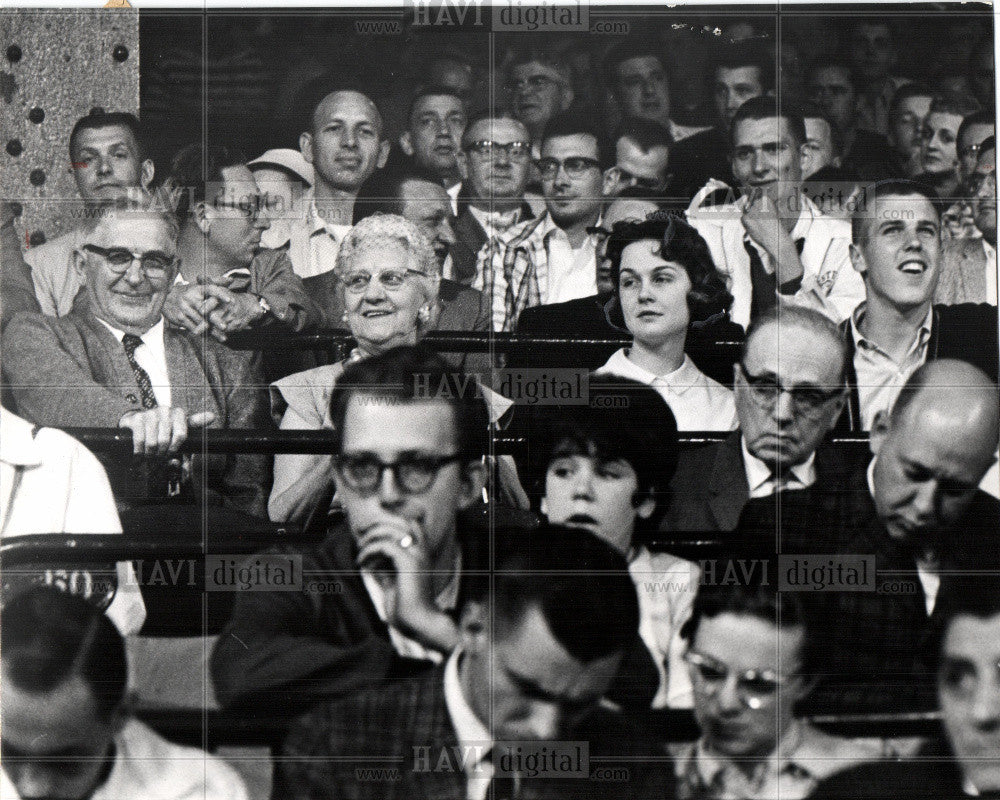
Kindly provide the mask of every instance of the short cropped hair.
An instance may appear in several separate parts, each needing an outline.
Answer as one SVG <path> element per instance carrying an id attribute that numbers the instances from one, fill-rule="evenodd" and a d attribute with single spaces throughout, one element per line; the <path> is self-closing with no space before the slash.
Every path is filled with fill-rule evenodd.
<path id="1" fill-rule="evenodd" d="M 940 206 L 940 200 L 934 189 L 922 182 L 903 179 L 893 179 L 879 182 L 863 187 L 865 202 L 857 204 L 852 217 L 852 242 L 856 245 L 860 245 L 865 240 L 866 232 L 865 226 L 873 211 L 877 200 L 889 195 L 912 196 L 922 197 L 929 200 L 940 218 L 941 211 Z"/>
<path id="2" fill-rule="evenodd" d="M 677 466 L 678 436 L 676 419 L 669 406 L 654 389 L 635 381 L 610 375 L 592 374 L 589 378 L 589 405 L 545 405 L 530 409 L 528 474 L 529 490 L 541 497 L 544 493 L 545 477 L 552 461 L 570 455 L 588 456 L 601 461 L 625 461 L 636 471 L 639 503 L 649 497 L 656 500 L 659 513 L 666 511 L 669 484 Z"/>
<path id="3" fill-rule="evenodd" d="M 807 330 L 825 337 L 837 352 L 840 365 L 838 382 L 842 382 L 846 376 L 848 354 L 846 341 L 838 325 L 826 315 L 814 309 L 800 306 L 782 305 L 772 307 L 759 315 L 751 322 L 740 350 L 740 361 L 744 363 L 752 340 L 763 328 L 773 324 L 779 325 L 784 331 L 791 327 Z"/>
<path id="4" fill-rule="evenodd" d="M 891 116 L 897 114 L 903 101 L 915 97 L 925 97 L 931 99 L 935 96 L 935 91 L 924 84 L 918 83 L 907 83 L 897 89 L 892 98 L 889 111 Z"/>
<path id="5" fill-rule="evenodd" d="M 140 123 L 136 115 L 126 112 L 107 112 L 100 110 L 95 110 L 77 120 L 70 135 L 68 147 L 71 159 L 75 161 L 75 147 L 77 138 L 82 131 L 89 130 L 98 130 L 109 127 L 123 127 L 131 133 L 138 149 L 138 156 L 140 161 L 147 159 L 147 154 L 141 134 Z"/>
<path id="6" fill-rule="evenodd" d="M 444 86 L 429 85 L 420 87 L 412 96 L 407 111 L 405 119 L 408 128 L 412 122 L 412 118 L 418 102 L 425 97 L 440 96 L 446 96 L 454 98 L 459 101 L 464 111 L 466 107 L 466 101 L 452 89 Z"/>
<path id="7" fill-rule="evenodd" d="M 803 120 L 810 119 L 819 119 L 825 122 L 830 128 L 834 155 L 839 156 L 844 155 L 844 136 L 843 132 L 835 122 L 817 104 L 810 102 L 801 102 L 799 110 Z"/>
<path id="8" fill-rule="evenodd" d="M 713 77 L 718 69 L 757 68 L 761 85 L 764 93 L 770 92 L 774 87 L 776 69 L 774 59 L 767 54 L 761 44 L 752 39 L 735 42 L 728 42 L 720 44 L 715 48 L 710 68 L 710 77 Z"/>
<path id="9" fill-rule="evenodd" d="M 344 422 L 350 400 L 357 394 L 391 399 L 401 402 L 444 401 L 452 410 L 452 421 L 459 452 L 467 462 L 479 460 L 488 452 L 489 429 L 489 414 L 476 382 L 457 373 L 438 355 L 423 345 L 395 347 L 383 353 L 349 364 L 335 383 L 330 401 L 330 411 L 334 435 L 334 453 L 341 453 Z"/>
<path id="10" fill-rule="evenodd" d="M 807 85 L 810 80 L 818 71 L 826 69 L 835 69 L 844 73 L 852 87 L 856 89 L 853 76 L 853 69 L 850 63 L 846 60 L 836 55 L 820 55 L 810 63 L 806 71 Z"/>
<path id="11" fill-rule="evenodd" d="M 594 120 L 594 116 L 578 110 L 568 110 L 556 114 L 547 122 L 540 141 L 541 146 L 551 138 L 576 135 L 588 135 L 595 139 L 601 170 L 611 165 L 610 159 L 602 132 Z"/>
<path id="12" fill-rule="evenodd" d="M 50 692 L 77 676 L 89 688 L 101 719 L 106 721 L 122 706 L 127 686 L 127 664 L 123 639 L 113 624 L 101 610 L 81 598 L 48 586 L 36 586 L 15 596 L 3 609 L 0 648 L 5 674 L 19 689 L 34 693 Z"/>
<path id="13" fill-rule="evenodd" d="M 571 70 L 569 64 L 558 52 L 555 48 L 547 47 L 537 43 L 521 47 L 517 47 L 513 50 L 511 59 L 506 66 L 508 77 L 516 67 L 531 63 L 537 63 L 557 71 L 567 87 L 571 81 Z"/>
<path id="14" fill-rule="evenodd" d="M 981 110 L 970 114 L 963 119 L 957 132 L 956 141 L 961 144 L 968 129 L 974 125 L 989 125 L 995 128 L 996 124 L 996 119 L 994 113 L 989 110 Z"/>
<path id="15" fill-rule="evenodd" d="M 624 556 L 590 531 L 544 523 L 526 535 L 497 537 L 493 596 L 495 618 L 513 627 L 530 608 L 538 608 L 553 636 L 570 655 L 584 664 L 627 650 L 634 643 L 638 633 L 639 611 L 637 594 Z M 490 596 L 488 581 L 479 580 L 470 596 L 481 602 Z"/>
<path id="16" fill-rule="evenodd" d="M 646 154 L 656 147 L 673 148 L 674 141 L 668 129 L 658 123 L 646 120 L 634 119 L 625 119 L 616 129 L 611 139 L 611 143 L 616 147 L 620 140 L 627 138 L 635 143 Z"/>
<path id="17" fill-rule="evenodd" d="M 424 182 L 441 186 L 441 180 L 431 172 L 414 164 L 409 164 L 399 169 L 378 171 L 369 178 L 362 187 L 354 205 L 352 224 L 356 224 L 364 218 L 377 214 L 385 214 L 402 215 L 403 209 L 402 195 L 404 184 L 410 181 Z"/>
<path id="18" fill-rule="evenodd" d="M 1000 614 L 1000 575 L 994 573 L 975 575 L 943 575 L 939 589 L 931 626 L 925 641 L 927 663 L 935 665 L 939 662 L 945 636 L 957 617 L 968 616 L 981 620 L 989 619 Z"/>
<path id="19" fill-rule="evenodd" d="M 177 152 L 172 161 L 169 180 L 174 188 L 179 189 L 176 213 L 181 225 L 193 211 L 195 204 L 207 201 L 206 183 L 223 181 L 222 170 L 234 166 L 244 165 L 248 162 L 245 153 L 237 149 L 219 145 L 204 146 L 199 141 L 188 145 Z"/>
<path id="20" fill-rule="evenodd" d="M 670 83 L 670 72 L 669 65 L 666 61 L 663 47 L 654 38 L 646 37 L 634 37 L 622 39 L 609 50 L 602 63 L 602 70 L 606 87 L 614 91 L 617 81 L 616 71 L 620 64 L 628 60 L 636 58 L 649 57 L 655 58 L 660 64 L 667 78 L 668 87 Z"/>
<path id="21" fill-rule="evenodd" d="M 336 273 L 341 276 L 348 272 L 355 257 L 361 252 L 372 249 L 384 247 L 388 242 L 403 246 L 407 250 L 414 269 L 432 278 L 440 277 L 440 269 L 437 259 L 429 241 L 422 231 L 413 223 L 399 215 L 376 213 L 364 218 L 351 228 L 342 241 L 335 265 Z M 437 280 L 434 284 L 433 296 L 437 297 Z M 424 294 L 431 294 L 429 286 Z"/>
<path id="22" fill-rule="evenodd" d="M 788 103 L 780 102 L 773 96 L 763 95 L 748 100 L 742 104 L 736 112 L 732 122 L 730 134 L 730 148 L 735 148 L 735 136 L 739 123 L 746 120 L 763 120 L 773 118 L 781 118 L 785 119 L 790 132 L 795 139 L 797 147 L 804 143 L 806 139 L 804 122 L 801 112 Z"/>
<path id="23" fill-rule="evenodd" d="M 699 232 L 678 214 L 658 213 L 641 222 L 623 221 L 614 225 L 606 247 L 606 257 L 610 262 L 610 275 L 613 286 L 613 302 L 609 310 L 609 321 L 625 330 L 625 321 L 621 307 L 619 283 L 623 251 L 629 244 L 645 240 L 661 241 L 660 258 L 680 264 L 687 272 L 691 285 L 687 300 L 691 324 L 697 327 L 728 311 L 734 299 L 726 287 L 726 279 L 716 268 L 707 244 Z"/>
<path id="24" fill-rule="evenodd" d="M 523 123 L 518 120 L 509 110 L 499 109 L 487 109 L 478 109 L 468 116 L 467 124 L 462 136 L 461 145 L 463 149 L 467 148 L 471 143 L 469 136 L 469 130 L 476 124 L 485 120 L 506 120 L 518 123 L 523 127 Z M 530 133 L 527 133 L 527 139 L 530 140 Z"/>

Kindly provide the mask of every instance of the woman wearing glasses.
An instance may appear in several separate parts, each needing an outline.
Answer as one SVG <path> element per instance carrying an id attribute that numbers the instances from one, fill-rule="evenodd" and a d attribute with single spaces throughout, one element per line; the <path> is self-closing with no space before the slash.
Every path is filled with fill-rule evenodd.
<path id="1" fill-rule="evenodd" d="M 438 262 L 428 240 L 414 224 L 399 216 L 379 213 L 359 221 L 346 236 L 339 251 L 336 269 L 344 310 L 343 319 L 359 345 L 345 361 L 290 375 L 272 384 L 272 411 L 280 421 L 280 429 L 322 429 L 331 427 L 329 403 L 334 386 L 347 364 L 400 346 L 416 344 L 426 330 L 433 328 L 439 311 L 438 292 L 440 277 Z M 332 464 L 330 455 L 286 454 L 275 457 L 274 483 L 267 507 L 272 521 L 304 522 L 332 487 Z"/>
<path id="2" fill-rule="evenodd" d="M 633 345 L 617 351 L 597 373 L 629 378 L 655 388 L 672 409 L 680 431 L 734 430 L 738 425 L 732 392 L 700 371 L 684 352 L 689 330 L 709 326 L 724 319 L 732 301 L 723 276 L 716 270 L 706 243 L 697 231 L 680 218 L 664 214 L 641 222 L 616 223 L 607 244 L 606 257 L 610 263 L 613 294 L 609 320 L 633 334 Z"/>

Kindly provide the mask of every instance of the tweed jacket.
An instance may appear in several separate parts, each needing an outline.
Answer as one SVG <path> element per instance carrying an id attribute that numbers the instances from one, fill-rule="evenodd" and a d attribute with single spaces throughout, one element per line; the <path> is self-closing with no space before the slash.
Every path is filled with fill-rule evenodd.
<path id="1" fill-rule="evenodd" d="M 124 350 L 109 330 L 94 315 L 75 310 L 60 319 L 30 312 L 15 316 L 4 333 L 3 376 L 12 393 L 19 414 L 41 426 L 117 428 L 124 413 L 143 409 L 135 379 Z M 210 427 L 229 429 L 257 429 L 270 427 L 265 387 L 259 377 L 255 361 L 246 353 L 231 350 L 210 338 L 195 337 L 164 327 L 164 343 L 173 404 L 191 413 L 210 411 L 217 417 Z M 191 482 L 200 502 L 221 503 L 256 516 L 265 516 L 266 487 L 270 479 L 269 459 L 258 455 L 241 454 L 194 459 L 196 472 Z M 118 501 L 136 496 L 135 464 L 129 459 L 103 459 Z"/>
<path id="2" fill-rule="evenodd" d="M 996 251 L 992 249 L 992 259 L 988 260 L 983 239 L 979 238 L 954 239 L 945 243 L 942 251 L 941 270 L 938 284 L 935 291 L 934 302 L 945 305 L 952 305 L 964 303 L 989 303 L 996 306 L 997 302 L 996 285 L 996 274 L 997 270 Z M 986 275 L 989 268 L 993 271 L 992 292 L 988 292 Z"/>
<path id="3" fill-rule="evenodd" d="M 412 679 L 358 693 L 341 701 L 319 705 L 293 727 L 285 743 L 283 757 L 278 765 L 273 796 L 285 800 L 347 800 L 466 800 L 466 780 L 459 743 L 444 697 L 444 667 L 435 668 Z M 658 800 L 673 797 L 672 763 L 617 714 L 598 708 L 588 715 L 585 725 L 562 738 L 589 742 L 590 772 L 601 766 L 627 767 L 630 779 L 618 782 L 584 779 L 524 778 L 520 794 L 521 800 Z M 363 778 L 360 770 L 370 770 Z"/>

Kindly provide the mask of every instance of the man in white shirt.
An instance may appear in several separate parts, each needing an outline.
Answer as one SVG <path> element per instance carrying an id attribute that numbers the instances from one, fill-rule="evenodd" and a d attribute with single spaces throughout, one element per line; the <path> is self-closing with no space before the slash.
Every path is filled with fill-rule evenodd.
<path id="1" fill-rule="evenodd" d="M 571 300 L 596 294 L 596 238 L 586 230 L 598 224 L 607 179 L 602 171 L 606 165 L 601 148 L 601 135 L 584 116 L 566 113 L 550 120 L 541 147 L 542 156 L 536 163 L 541 174 L 547 212 L 540 217 L 520 224 L 485 245 L 479 255 L 473 287 L 490 296 L 493 313 L 494 331 L 513 331 L 521 311 L 528 307 Z"/>
<path id="2" fill-rule="evenodd" d="M 305 158 L 314 168 L 315 182 L 311 190 L 303 195 L 304 218 L 291 220 L 289 254 L 296 274 L 304 279 L 333 270 L 340 243 L 352 223 L 355 202 L 362 184 L 387 162 L 390 146 L 384 135 L 382 117 L 374 103 L 365 95 L 355 91 L 336 91 L 321 99 L 313 113 L 311 129 L 300 135 L 300 148 Z"/>
<path id="3" fill-rule="evenodd" d="M 688 211 L 689 220 L 705 238 L 718 268 L 727 274 L 734 300 L 731 319 L 746 328 L 753 318 L 780 301 L 815 308 L 838 323 L 847 317 L 864 297 L 864 285 L 849 263 L 850 228 L 847 221 L 824 216 L 802 190 L 806 135 L 802 115 L 781 105 L 772 97 L 760 96 L 747 101 L 737 111 L 731 127 L 731 161 L 733 173 L 744 194 L 736 203 L 709 208 L 699 207 L 711 189 L 725 188 L 720 182 L 711 182 L 696 197 Z"/>
<path id="4" fill-rule="evenodd" d="M 124 798 L 146 798 L 150 800 L 247 800 L 247 790 L 233 768 L 204 751 L 172 744 L 130 714 L 127 690 L 128 673 L 124 642 L 106 616 L 83 599 L 49 587 L 35 587 L 15 597 L 4 607 L 2 637 L 2 664 L 3 770 L 0 774 L 0 796 L 7 800 L 31 800 L 42 797 L 63 800 L 120 800 Z"/>
<path id="5" fill-rule="evenodd" d="M 716 446 L 682 452 L 672 488 L 672 501 L 664 526 L 664 530 L 734 530 L 748 500 L 772 495 L 777 491 L 804 489 L 816 483 L 835 486 L 849 470 L 837 453 L 822 447 L 821 442 L 834 426 L 847 398 L 842 384 L 846 357 L 839 329 L 828 319 L 815 310 L 790 307 L 768 311 L 751 326 L 740 361 L 734 366 L 735 398 L 739 429 Z"/>
<path id="6" fill-rule="evenodd" d="M 72 171 L 82 203 L 83 221 L 95 219 L 102 210 L 134 193 L 147 189 L 154 177 L 154 164 L 146 155 L 139 136 L 139 123 L 134 115 L 122 112 L 103 113 L 86 115 L 77 121 L 70 136 L 69 149 Z M 24 260 L 31 268 L 35 291 L 42 313 L 54 316 L 62 316 L 70 312 L 81 286 L 73 261 L 73 254 L 86 224 L 39 246 L 26 248 Z"/>

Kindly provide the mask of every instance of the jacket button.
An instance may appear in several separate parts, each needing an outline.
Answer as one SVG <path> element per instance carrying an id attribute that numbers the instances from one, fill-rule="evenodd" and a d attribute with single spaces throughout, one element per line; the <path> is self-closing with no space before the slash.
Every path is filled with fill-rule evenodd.
<path id="1" fill-rule="evenodd" d="M 138 398 L 134 393 L 130 393 L 125 396 L 126 401 L 132 403 L 138 403 Z"/>

